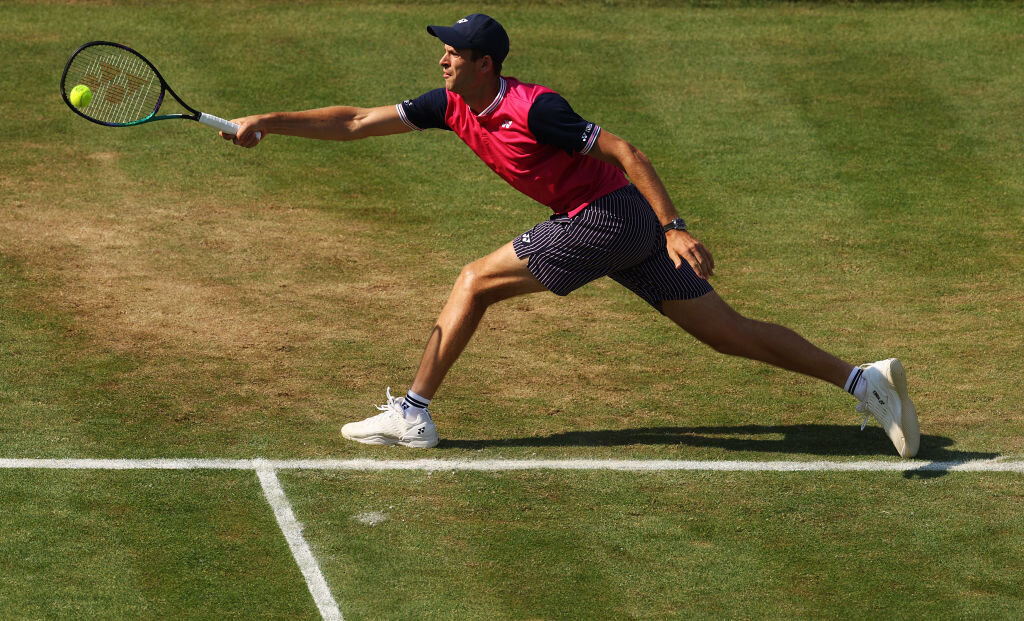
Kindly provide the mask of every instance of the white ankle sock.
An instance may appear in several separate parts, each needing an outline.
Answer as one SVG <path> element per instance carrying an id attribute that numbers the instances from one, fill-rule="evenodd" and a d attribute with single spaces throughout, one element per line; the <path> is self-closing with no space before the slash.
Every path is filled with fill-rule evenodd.
<path id="1" fill-rule="evenodd" d="M 422 418 L 431 418 L 427 408 L 430 404 L 431 400 L 421 396 L 410 390 L 403 399 L 403 410 L 406 420 L 413 422 Z"/>
<path id="2" fill-rule="evenodd" d="M 845 390 L 859 400 L 863 401 L 866 397 L 867 387 L 866 379 L 863 377 L 864 369 L 856 366 L 851 373 L 845 385 Z"/>
<path id="3" fill-rule="evenodd" d="M 431 401 L 432 400 L 419 395 L 411 390 L 410 389 L 405 397 L 405 402 L 411 406 L 422 409 L 427 409 Z"/>

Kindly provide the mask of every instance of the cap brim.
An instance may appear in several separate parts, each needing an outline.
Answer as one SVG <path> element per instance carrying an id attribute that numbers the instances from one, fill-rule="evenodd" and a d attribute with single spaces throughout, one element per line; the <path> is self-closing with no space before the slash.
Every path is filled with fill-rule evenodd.
<path id="1" fill-rule="evenodd" d="M 452 27 L 446 26 L 427 26 L 427 32 L 441 40 L 444 43 L 458 49 L 463 49 L 471 47 L 469 40 Z"/>

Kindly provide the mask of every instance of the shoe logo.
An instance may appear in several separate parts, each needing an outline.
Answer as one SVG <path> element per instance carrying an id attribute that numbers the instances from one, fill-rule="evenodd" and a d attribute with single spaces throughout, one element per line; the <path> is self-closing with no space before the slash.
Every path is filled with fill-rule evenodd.
<path id="1" fill-rule="evenodd" d="M 873 390 L 872 392 L 876 399 L 880 405 L 885 405 L 885 400 L 880 396 L 878 392 Z"/>
<path id="2" fill-rule="evenodd" d="M 419 435 L 423 435 L 425 432 L 425 426 L 421 426 L 417 431 L 418 436 Z"/>

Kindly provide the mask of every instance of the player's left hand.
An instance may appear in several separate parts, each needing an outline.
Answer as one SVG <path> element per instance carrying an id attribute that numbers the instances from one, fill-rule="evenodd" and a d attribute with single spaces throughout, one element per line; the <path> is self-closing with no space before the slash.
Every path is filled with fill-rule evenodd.
<path id="1" fill-rule="evenodd" d="M 681 268 L 684 260 L 690 265 L 698 276 L 706 280 L 714 273 L 714 260 L 709 250 L 688 232 L 679 230 L 671 230 L 666 233 L 668 254 L 677 269 Z"/>

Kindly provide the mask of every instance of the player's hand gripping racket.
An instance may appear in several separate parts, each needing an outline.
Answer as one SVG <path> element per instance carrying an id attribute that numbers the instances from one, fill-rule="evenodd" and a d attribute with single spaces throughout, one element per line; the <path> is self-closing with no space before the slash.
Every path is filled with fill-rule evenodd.
<path id="1" fill-rule="evenodd" d="M 201 112 L 188 105 L 175 93 L 152 63 L 135 50 L 117 43 L 102 41 L 94 41 L 81 46 L 71 56 L 64 69 L 61 80 L 61 96 L 71 110 L 86 119 L 104 126 L 117 127 L 133 126 L 153 121 L 169 119 L 186 119 L 193 120 L 231 135 L 237 134 L 239 125 L 213 115 Z M 171 114 L 158 114 L 166 94 L 170 94 L 187 112 Z M 81 84 L 91 90 L 91 99 L 76 98 L 73 104 L 72 90 Z"/>

